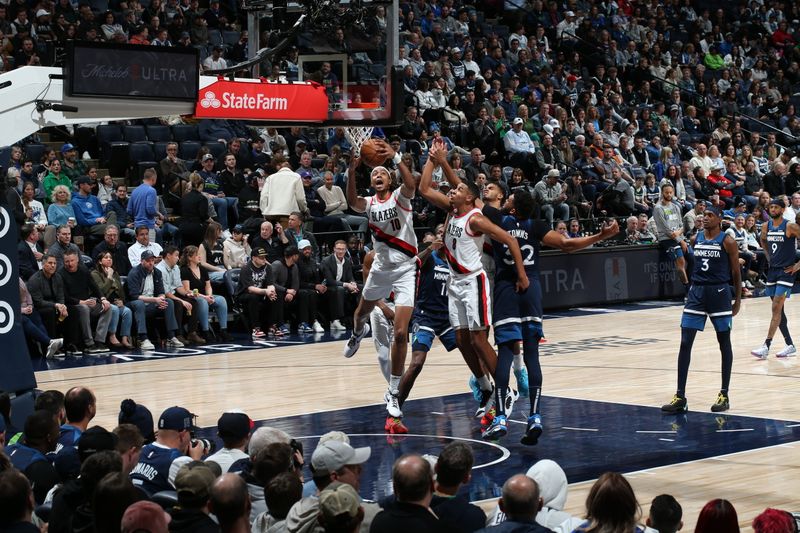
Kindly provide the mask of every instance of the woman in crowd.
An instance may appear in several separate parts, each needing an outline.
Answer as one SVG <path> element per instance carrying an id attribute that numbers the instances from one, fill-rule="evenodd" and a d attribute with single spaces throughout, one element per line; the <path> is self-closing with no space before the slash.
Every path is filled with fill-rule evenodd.
<path id="1" fill-rule="evenodd" d="M 124 303 L 124 293 L 119 275 L 114 268 L 112 253 L 104 252 L 96 258 L 96 266 L 92 273 L 92 278 L 105 298 L 111 303 L 111 320 L 109 325 L 107 343 L 109 347 L 130 349 L 132 346 L 131 342 L 132 312 Z M 117 336 L 117 331 L 120 332 L 121 342 Z"/>
<path id="2" fill-rule="evenodd" d="M 26 217 L 26 221 L 35 225 L 39 231 L 44 231 L 48 221 L 44 207 L 42 203 L 35 199 L 36 190 L 33 182 L 25 182 L 23 186 L 22 197 L 22 202 L 25 209 Z"/>
<path id="3" fill-rule="evenodd" d="M 198 173 L 192 173 L 190 177 L 191 186 L 191 190 L 184 195 L 181 200 L 181 217 L 179 221 L 180 230 L 182 241 L 184 245 L 199 245 L 203 239 L 204 232 L 209 219 L 209 202 L 207 198 L 203 193 L 204 185 L 204 180 Z"/>
<path id="4" fill-rule="evenodd" d="M 227 303 L 224 297 L 213 294 L 210 278 L 206 268 L 202 267 L 199 249 L 195 246 L 188 246 L 184 248 L 181 260 L 181 278 L 184 290 L 188 292 L 188 298 L 194 298 L 197 304 L 198 322 L 202 331 L 202 335 L 206 340 L 210 340 L 209 309 L 213 309 L 218 319 L 220 328 L 219 336 L 222 341 L 229 341 L 233 339 L 227 331 Z"/>
<path id="5" fill-rule="evenodd" d="M 115 197 L 115 185 L 110 175 L 104 175 L 98 182 L 98 189 L 96 195 L 104 207 Z"/>
<path id="6" fill-rule="evenodd" d="M 620 473 L 608 472 L 601 475 L 591 488 L 586 500 L 586 521 L 574 531 L 578 533 L 603 533 L 607 532 L 622 533 L 643 533 L 645 529 L 637 523 L 642 512 L 630 483 Z"/>
<path id="7" fill-rule="evenodd" d="M 224 252 L 223 261 L 226 269 L 240 268 L 249 261 L 251 248 L 247 241 L 247 237 L 243 232 L 243 227 L 240 225 L 236 225 L 231 232 L 231 236 L 226 239 L 223 244 L 223 248 Z"/>
<path id="8" fill-rule="evenodd" d="M 43 180 L 43 186 L 46 198 L 51 198 L 55 188 L 60 185 L 65 186 L 68 190 L 72 188 L 72 183 L 68 177 L 62 171 L 62 166 L 60 161 L 57 159 L 50 163 L 49 171 Z"/>
<path id="9" fill-rule="evenodd" d="M 733 506 L 728 500 L 722 499 L 715 499 L 708 502 L 702 509 L 698 517 L 695 529 L 695 533 L 739 533 L 740 531 L 737 512 Z"/>
<path id="10" fill-rule="evenodd" d="M 213 281 L 221 281 L 226 270 L 224 262 L 224 248 L 221 240 L 222 232 L 222 228 L 219 223 L 211 221 L 206 228 L 204 237 L 199 249 L 199 255 L 200 265 L 208 272 L 209 278 Z"/>
<path id="11" fill-rule="evenodd" d="M 45 235 L 45 241 L 50 243 L 55 242 L 55 232 L 57 227 L 66 224 L 73 228 L 76 223 L 75 214 L 71 202 L 71 193 L 69 187 L 62 185 L 57 185 L 50 193 L 51 202 L 47 210 L 47 216 L 48 224 Z M 52 235 L 48 234 L 52 231 Z"/>

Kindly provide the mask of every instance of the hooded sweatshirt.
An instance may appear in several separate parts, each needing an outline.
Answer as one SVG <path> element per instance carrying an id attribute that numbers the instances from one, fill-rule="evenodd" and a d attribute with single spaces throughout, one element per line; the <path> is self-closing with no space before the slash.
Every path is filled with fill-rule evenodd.
<path id="1" fill-rule="evenodd" d="M 313 496 L 300 499 L 290 510 L 286 519 L 286 528 L 289 533 L 324 533 L 324 528 L 318 523 L 317 519 L 319 511 L 319 500 L 317 496 Z M 370 527 L 374 518 L 381 509 L 377 503 L 362 499 L 361 506 L 364 510 L 364 518 L 359 529 L 360 533 L 369 533 Z"/>
<path id="2" fill-rule="evenodd" d="M 265 512 L 258 515 L 252 523 L 251 529 L 251 533 L 287 533 L 286 519 L 280 520 L 274 517 L 267 512 Z"/>
<path id="3" fill-rule="evenodd" d="M 538 483 L 543 506 L 535 518 L 537 523 L 558 533 L 570 533 L 584 521 L 563 511 L 567 498 L 568 484 L 566 476 L 562 468 L 555 462 L 548 459 L 537 461 L 525 474 Z M 506 520 L 505 514 L 497 507 L 492 514 L 487 525 L 491 526 L 499 524 Z"/>

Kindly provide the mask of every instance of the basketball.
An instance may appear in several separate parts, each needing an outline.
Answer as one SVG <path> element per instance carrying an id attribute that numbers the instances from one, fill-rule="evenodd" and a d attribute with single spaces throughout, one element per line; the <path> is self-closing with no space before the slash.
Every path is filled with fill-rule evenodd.
<path id="1" fill-rule="evenodd" d="M 365 141 L 361 147 L 360 154 L 362 161 L 367 165 L 373 168 L 384 164 L 386 160 L 380 153 L 380 149 L 382 145 L 381 140 L 372 138 Z"/>

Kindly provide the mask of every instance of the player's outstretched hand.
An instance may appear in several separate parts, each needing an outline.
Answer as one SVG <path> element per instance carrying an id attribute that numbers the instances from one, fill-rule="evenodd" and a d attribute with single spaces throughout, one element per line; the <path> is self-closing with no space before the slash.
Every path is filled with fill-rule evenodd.
<path id="1" fill-rule="evenodd" d="M 519 277 L 516 283 L 516 292 L 524 292 L 528 289 L 529 285 L 529 280 L 527 276 L 524 276 L 520 278 Z"/>
<path id="2" fill-rule="evenodd" d="M 430 148 L 428 154 L 429 158 L 438 166 L 442 166 L 442 164 L 446 159 L 446 150 L 443 149 L 443 145 L 435 141 Z"/>
<path id="3" fill-rule="evenodd" d="M 605 240 L 613 237 L 619 233 L 619 226 L 616 220 L 613 219 L 603 224 L 601 231 L 601 239 Z"/>
<path id="4" fill-rule="evenodd" d="M 351 150 L 350 165 L 350 169 L 354 170 L 360 166 L 361 162 L 360 150 L 354 148 Z"/>

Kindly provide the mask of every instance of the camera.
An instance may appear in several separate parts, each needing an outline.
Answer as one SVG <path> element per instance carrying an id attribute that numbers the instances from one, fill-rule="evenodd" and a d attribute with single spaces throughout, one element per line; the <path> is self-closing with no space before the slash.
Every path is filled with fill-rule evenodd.
<path id="1" fill-rule="evenodd" d="M 194 447 L 198 445 L 202 447 L 203 451 L 203 455 L 208 455 L 213 454 L 216 450 L 216 442 L 212 440 L 208 439 L 198 438 L 191 438 L 191 446 Z"/>

